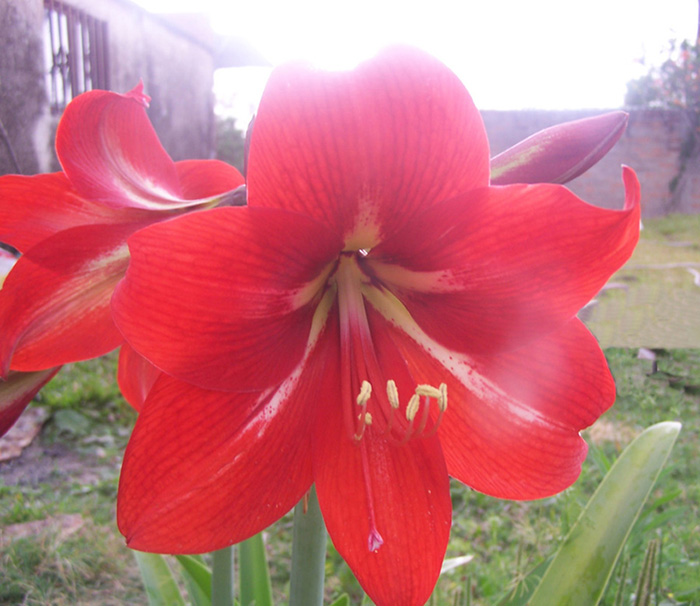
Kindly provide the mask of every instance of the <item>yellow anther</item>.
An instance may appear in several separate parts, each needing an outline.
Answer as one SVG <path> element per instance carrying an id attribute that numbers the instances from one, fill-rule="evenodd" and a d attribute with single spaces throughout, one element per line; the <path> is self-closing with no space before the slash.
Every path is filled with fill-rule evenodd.
<path id="1" fill-rule="evenodd" d="M 440 396 L 438 400 L 438 405 L 441 412 L 445 411 L 447 407 L 447 387 L 445 383 L 441 383 L 439 387 Z"/>
<path id="2" fill-rule="evenodd" d="M 368 411 L 364 416 L 364 421 L 365 425 L 372 425 L 372 416 Z"/>
<path id="3" fill-rule="evenodd" d="M 389 402 L 392 409 L 398 409 L 400 405 L 399 401 L 399 397 L 398 390 L 396 384 L 394 380 L 387 380 L 387 397 Z"/>
<path id="4" fill-rule="evenodd" d="M 419 409 L 420 405 L 420 397 L 418 394 L 414 394 L 410 399 L 406 408 L 406 417 L 408 421 L 413 421 Z"/>
<path id="5" fill-rule="evenodd" d="M 364 407 L 371 396 L 372 388 L 371 384 L 367 381 L 363 380 L 360 391 L 356 399 L 357 404 Z"/>
<path id="6" fill-rule="evenodd" d="M 438 400 L 441 398 L 441 393 L 439 389 L 427 384 L 423 384 L 416 386 L 415 391 L 416 395 L 420 396 L 424 396 Z"/>

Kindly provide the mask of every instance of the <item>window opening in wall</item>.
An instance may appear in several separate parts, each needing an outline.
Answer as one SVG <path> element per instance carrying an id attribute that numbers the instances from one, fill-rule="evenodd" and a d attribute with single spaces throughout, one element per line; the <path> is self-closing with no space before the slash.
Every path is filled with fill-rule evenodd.
<path id="1" fill-rule="evenodd" d="M 97 19 L 59 0 L 44 0 L 44 33 L 47 70 L 47 83 L 51 109 L 55 113 L 60 113 L 71 99 L 83 92 L 94 89 L 109 89 L 109 75 L 107 35 L 107 23 Z"/>

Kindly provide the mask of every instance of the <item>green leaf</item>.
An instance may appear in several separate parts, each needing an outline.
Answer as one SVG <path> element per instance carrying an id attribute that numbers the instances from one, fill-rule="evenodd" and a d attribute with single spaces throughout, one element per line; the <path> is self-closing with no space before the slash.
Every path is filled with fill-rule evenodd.
<path id="1" fill-rule="evenodd" d="M 350 606 L 350 599 L 348 594 L 343 594 L 331 604 L 329 605 L 332 606 Z"/>
<path id="2" fill-rule="evenodd" d="M 529 606 L 592 606 L 598 604 L 627 538 L 655 482 L 671 451 L 681 427 L 679 423 L 668 422 L 655 425 L 642 432 L 625 450 L 605 477 L 558 551 L 531 598 Z"/>
<path id="3" fill-rule="evenodd" d="M 162 555 L 133 551 L 138 564 L 150 606 L 185 606 L 185 602 L 181 594 L 170 569 L 167 563 Z"/>
<path id="4" fill-rule="evenodd" d="M 83 435 L 88 434 L 91 426 L 90 418 L 77 411 L 70 409 L 63 409 L 55 412 L 53 416 L 53 423 L 60 432 L 75 435 Z"/>
<path id="5" fill-rule="evenodd" d="M 211 606 L 212 600 L 212 575 L 211 571 L 204 563 L 201 558 L 189 555 L 177 555 L 176 558 L 182 567 L 182 573 L 187 586 L 189 596 L 194 606 Z"/>
<path id="6" fill-rule="evenodd" d="M 266 558 L 262 532 L 237 545 L 239 549 L 240 598 L 241 606 L 272 606 L 272 595 L 269 571 Z"/>

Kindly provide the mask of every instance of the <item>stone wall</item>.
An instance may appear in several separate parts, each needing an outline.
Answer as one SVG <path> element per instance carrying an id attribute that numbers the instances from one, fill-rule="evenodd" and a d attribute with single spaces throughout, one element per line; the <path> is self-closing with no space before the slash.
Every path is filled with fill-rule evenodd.
<path id="1" fill-rule="evenodd" d="M 588 172 L 570 183 L 569 187 L 579 196 L 591 203 L 608 208 L 621 208 L 624 202 L 624 191 L 621 180 L 621 166 L 625 164 L 633 168 L 639 177 L 642 189 L 643 215 L 647 217 L 663 215 L 669 212 L 700 213 L 700 182 L 697 187 L 688 186 L 681 197 L 672 198 L 670 184 L 679 173 L 681 147 L 686 133 L 683 113 L 669 110 L 652 109 L 631 111 L 626 131 L 620 140 L 604 159 Z M 562 122 L 600 114 L 606 111 L 529 111 L 486 111 L 482 113 L 489 137 L 493 156 L 537 131 Z"/>

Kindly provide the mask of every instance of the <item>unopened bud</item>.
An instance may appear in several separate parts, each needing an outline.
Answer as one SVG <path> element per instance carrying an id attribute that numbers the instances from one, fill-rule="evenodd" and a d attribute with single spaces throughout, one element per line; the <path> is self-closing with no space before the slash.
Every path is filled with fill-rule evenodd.
<path id="1" fill-rule="evenodd" d="M 538 132 L 491 159 L 491 185 L 505 185 L 517 183 L 567 183 L 582 174 L 602 159 L 621 137 L 627 125 L 628 113 L 617 111 L 599 116 L 568 122 L 548 128 Z"/>

